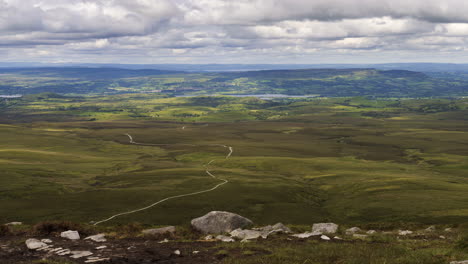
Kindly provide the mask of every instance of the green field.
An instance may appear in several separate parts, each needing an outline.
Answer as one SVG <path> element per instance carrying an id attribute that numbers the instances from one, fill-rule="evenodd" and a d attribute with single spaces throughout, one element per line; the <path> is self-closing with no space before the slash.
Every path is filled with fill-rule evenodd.
<path id="1" fill-rule="evenodd" d="M 104 97 L 65 97 L 48 94 L 6 101 L 0 103 L 0 167 L 0 218 L 2 222 L 21 221 L 29 223 L 59 219 L 86 222 L 100 220 L 114 214 L 146 206 L 164 197 L 203 190 L 214 186 L 220 182 L 208 176 L 203 165 L 215 158 L 209 170 L 218 177 L 229 180 L 227 184 L 212 192 L 190 197 L 171 200 L 145 211 L 116 218 L 106 224 L 137 222 L 151 225 L 182 224 L 211 210 L 223 210 L 235 212 L 250 218 L 257 224 L 271 224 L 279 221 L 289 224 L 309 224 L 320 221 L 330 221 L 346 224 L 359 224 L 404 222 L 448 224 L 468 222 L 468 100 L 416 99 L 408 100 L 368 100 L 364 98 L 324 98 L 297 100 L 285 99 L 268 101 L 252 98 L 216 97 L 168 98 L 156 95 L 120 95 Z M 169 145 L 161 146 L 141 146 L 130 144 L 126 133 L 130 133 L 136 142 Z M 235 152 L 226 160 L 227 149 L 213 144 L 231 145 Z"/>

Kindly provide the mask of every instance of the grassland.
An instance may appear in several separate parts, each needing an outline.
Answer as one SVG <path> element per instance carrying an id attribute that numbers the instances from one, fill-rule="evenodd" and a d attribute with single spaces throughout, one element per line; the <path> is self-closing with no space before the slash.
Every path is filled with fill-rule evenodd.
<path id="1" fill-rule="evenodd" d="M 104 97 L 65 97 L 46 94 L 2 102 L 0 133 L 0 196 L 1 222 L 22 221 L 32 223 L 45 220 L 69 220 L 83 222 L 103 219 L 113 214 L 141 207 L 168 196 L 197 191 L 216 185 L 216 181 L 206 175 L 203 165 L 212 159 L 211 170 L 215 175 L 228 179 L 230 183 L 215 191 L 194 197 L 172 200 L 146 211 L 117 218 L 107 224 L 134 222 L 155 225 L 182 224 L 211 210 L 228 210 L 248 217 L 258 224 L 268 224 L 280 221 L 289 224 L 308 224 L 319 221 L 331 221 L 352 224 L 379 224 L 405 222 L 453 225 L 468 222 L 468 145 L 467 100 L 368 100 L 364 98 L 327 98 L 298 100 L 287 99 L 268 101 L 252 98 L 216 97 L 168 98 L 155 95 L 123 95 Z M 130 144 L 125 133 L 130 133 L 137 142 L 175 145 L 157 146 L 138 146 Z M 226 149 L 209 144 L 233 145 L 234 153 L 230 159 L 225 159 Z"/>

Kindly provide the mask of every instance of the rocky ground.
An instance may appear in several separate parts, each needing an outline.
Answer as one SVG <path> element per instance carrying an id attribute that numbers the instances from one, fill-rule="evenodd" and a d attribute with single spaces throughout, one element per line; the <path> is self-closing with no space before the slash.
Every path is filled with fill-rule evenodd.
<path id="1" fill-rule="evenodd" d="M 63 222 L 38 224 L 32 227 L 25 226 L 20 223 L 11 223 L 2 226 L 0 236 L 0 264 L 18 264 L 35 263 L 50 264 L 95 263 L 143 264 L 148 263 L 238 263 L 250 263 L 244 261 L 250 259 L 258 259 L 263 256 L 274 257 L 278 249 L 286 247 L 306 249 L 318 245 L 335 245 L 346 247 L 357 244 L 371 245 L 377 243 L 384 244 L 390 241 L 399 241 L 403 244 L 422 243 L 422 247 L 455 245 L 460 238 L 460 232 L 457 228 L 429 226 L 418 230 L 368 230 L 357 227 L 343 227 L 333 223 L 317 223 L 307 230 L 295 227 L 291 228 L 280 223 L 272 225 L 254 228 L 250 220 L 235 214 L 224 212 L 211 212 L 206 215 L 192 220 L 190 227 L 170 227 L 143 229 L 134 226 L 109 229 L 86 227 Z M 468 264 L 464 259 L 454 259 L 465 255 L 461 253 L 450 255 L 444 254 L 437 263 Z M 424 263 L 422 262 L 400 262 L 404 263 Z M 316 262 L 320 263 L 336 263 L 334 262 Z"/>

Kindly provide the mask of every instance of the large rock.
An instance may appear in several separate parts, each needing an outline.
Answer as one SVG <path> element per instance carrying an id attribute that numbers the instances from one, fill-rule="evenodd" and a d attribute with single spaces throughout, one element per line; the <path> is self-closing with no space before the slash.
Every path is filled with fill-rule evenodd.
<path id="1" fill-rule="evenodd" d="M 168 234 L 166 233 L 174 234 L 176 230 L 177 229 L 173 226 L 168 226 L 166 227 L 150 229 L 143 230 L 142 233 L 146 235 L 159 235 Z"/>
<path id="2" fill-rule="evenodd" d="M 197 230 L 203 233 L 208 234 L 213 234 L 228 233 L 236 229 L 245 227 L 253 224 L 251 220 L 236 214 L 228 212 L 220 211 L 213 211 L 201 217 L 193 219 L 191 222 L 192 227 Z"/>
<path id="3" fill-rule="evenodd" d="M 79 240 L 80 238 L 80 236 L 78 232 L 76 231 L 69 230 L 69 231 L 62 232 L 60 235 L 61 237 L 66 238 L 72 240 Z"/>
<path id="4" fill-rule="evenodd" d="M 278 223 L 274 225 L 270 225 L 258 228 L 254 228 L 253 230 L 260 231 L 262 232 L 262 237 L 266 238 L 269 235 L 275 233 L 292 233 L 291 229 L 281 223 Z"/>
<path id="5" fill-rule="evenodd" d="M 26 240 L 25 243 L 27 247 L 27 248 L 32 250 L 41 248 L 46 246 L 48 245 L 43 242 L 42 242 L 37 239 L 31 238 Z"/>
<path id="6" fill-rule="evenodd" d="M 336 233 L 338 229 L 338 225 L 333 223 L 315 223 L 317 224 L 313 224 L 312 230 L 313 234 L 314 232 L 318 232 L 326 234 L 332 234 Z"/>

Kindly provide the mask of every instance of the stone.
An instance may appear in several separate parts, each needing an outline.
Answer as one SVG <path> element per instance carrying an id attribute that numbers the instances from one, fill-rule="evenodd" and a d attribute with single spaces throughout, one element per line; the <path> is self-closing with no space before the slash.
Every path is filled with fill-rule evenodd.
<path id="1" fill-rule="evenodd" d="M 463 260 L 465 261 L 453 261 L 449 263 L 451 264 L 468 264 L 468 260 Z"/>
<path id="2" fill-rule="evenodd" d="M 107 248 L 107 246 L 103 245 L 104 246 L 99 246 L 94 249 L 99 250 Z"/>
<path id="3" fill-rule="evenodd" d="M 193 251 L 192 254 L 197 254 L 201 251 Z"/>
<path id="4" fill-rule="evenodd" d="M 237 238 L 243 240 L 247 240 L 256 239 L 262 236 L 262 232 L 254 230 L 247 230 L 237 229 L 230 232 L 231 237 Z"/>
<path id="5" fill-rule="evenodd" d="M 368 230 L 366 233 L 370 235 L 376 234 L 378 232 L 375 230 Z"/>
<path id="6" fill-rule="evenodd" d="M 170 234 L 174 234 L 176 230 L 177 229 L 173 226 L 168 226 L 166 227 L 150 229 L 143 230 L 142 233 L 145 235 L 157 235 Z"/>
<path id="7" fill-rule="evenodd" d="M 166 237 L 164 240 L 157 242 L 161 244 L 164 243 L 168 243 L 169 241 Z"/>
<path id="8" fill-rule="evenodd" d="M 232 238 L 227 236 L 222 235 L 218 235 L 217 237 L 216 235 L 216 239 L 221 241 L 224 242 L 234 242 L 236 241 Z"/>
<path id="9" fill-rule="evenodd" d="M 180 250 L 175 250 L 174 253 L 176 255 L 181 255 L 181 254 Z"/>
<path id="10" fill-rule="evenodd" d="M 69 231 L 62 232 L 60 235 L 62 238 L 66 238 L 72 240 L 76 240 L 80 239 L 80 236 L 78 232 L 76 231 L 69 230 Z"/>
<path id="11" fill-rule="evenodd" d="M 358 227 L 353 227 L 348 229 L 344 232 L 348 235 L 352 235 L 356 233 L 362 232 L 362 230 Z"/>
<path id="12" fill-rule="evenodd" d="M 405 236 L 413 233 L 412 231 L 408 230 L 399 230 L 398 232 L 398 236 L 399 235 Z"/>
<path id="13" fill-rule="evenodd" d="M 71 256 L 69 257 L 76 259 L 89 256 L 93 254 L 92 252 L 88 251 L 71 251 Z"/>
<path id="14" fill-rule="evenodd" d="M 94 263 L 98 262 L 107 261 L 111 259 L 109 258 L 98 258 L 96 259 L 89 259 L 84 262 L 87 263 Z"/>
<path id="15" fill-rule="evenodd" d="M 228 212 L 220 211 L 213 211 L 201 217 L 193 219 L 191 222 L 192 227 L 197 230 L 203 233 L 208 234 L 217 234 L 228 233 L 236 229 L 245 227 L 254 224 L 251 220 L 236 214 Z"/>
<path id="16" fill-rule="evenodd" d="M 204 240 L 212 240 L 215 238 L 211 235 L 208 235 L 204 237 Z"/>
<path id="17" fill-rule="evenodd" d="M 304 232 L 306 233 L 295 234 L 291 235 L 291 236 L 299 238 L 308 238 L 314 236 L 319 236 L 323 234 L 319 232 Z"/>
<path id="18" fill-rule="evenodd" d="M 353 238 L 362 239 L 364 239 L 368 237 L 367 235 L 359 234 L 353 234 Z"/>
<path id="19" fill-rule="evenodd" d="M 338 236 L 335 236 L 334 239 L 338 240 L 342 240 L 342 238 Z"/>
<path id="20" fill-rule="evenodd" d="M 51 243 L 54 242 L 50 239 L 41 239 L 41 242 L 46 243 Z"/>
<path id="21" fill-rule="evenodd" d="M 24 223 L 20 222 L 9 222 L 11 223 L 7 223 L 4 225 L 11 226 L 21 225 Z"/>
<path id="22" fill-rule="evenodd" d="M 424 230 L 427 232 L 432 232 L 436 230 L 435 226 L 430 226 Z"/>
<path id="23" fill-rule="evenodd" d="M 441 239 L 446 239 L 446 237 L 442 235 L 438 237 Z"/>
<path id="24" fill-rule="evenodd" d="M 338 225 L 333 223 L 315 223 L 317 224 L 313 224 L 312 231 L 313 232 L 318 232 L 326 234 L 332 234 L 336 233 L 338 229 Z"/>
<path id="25" fill-rule="evenodd" d="M 328 241 L 331 240 L 330 237 L 329 237 L 325 235 L 321 235 L 321 237 L 319 237 L 323 240 L 324 240 Z"/>
<path id="26" fill-rule="evenodd" d="M 105 242 L 108 240 L 105 238 L 105 234 L 101 234 L 103 233 L 91 236 L 86 237 L 85 240 L 91 240 L 95 242 Z"/>
<path id="27" fill-rule="evenodd" d="M 25 241 L 25 243 L 28 249 L 34 250 L 37 249 L 47 246 L 47 244 L 38 240 L 39 239 L 30 238 Z"/>
<path id="28" fill-rule="evenodd" d="M 447 228 L 443 230 L 446 232 L 451 232 L 452 230 L 452 228 Z"/>

